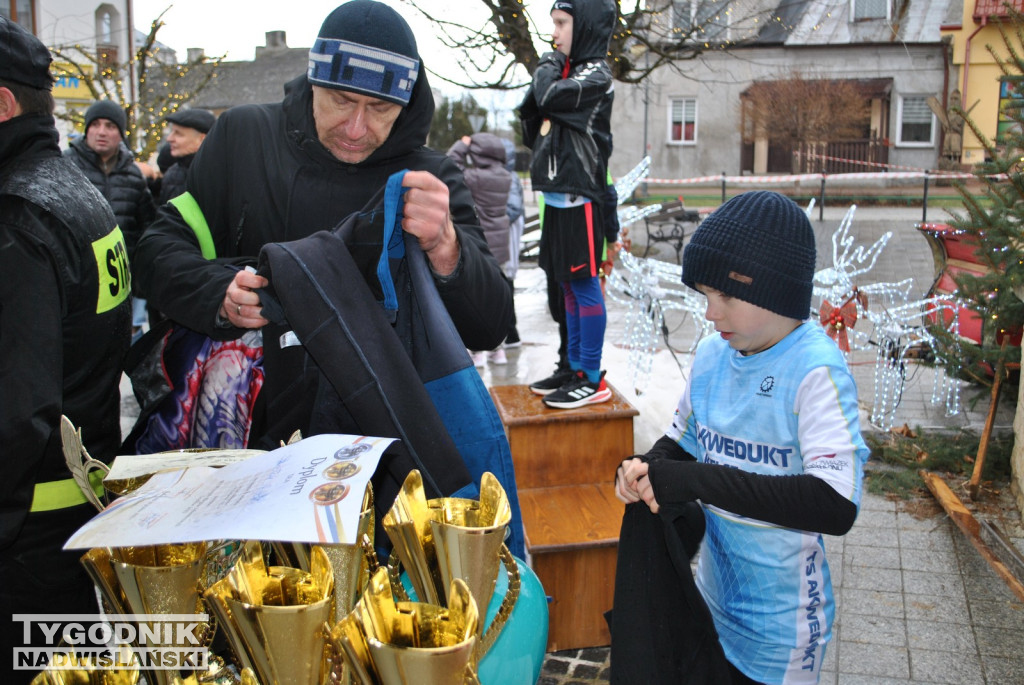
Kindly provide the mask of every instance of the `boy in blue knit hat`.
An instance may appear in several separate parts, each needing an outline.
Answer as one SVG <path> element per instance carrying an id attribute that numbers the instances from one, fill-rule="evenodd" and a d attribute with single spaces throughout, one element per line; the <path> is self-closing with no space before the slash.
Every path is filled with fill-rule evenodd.
<path id="1" fill-rule="evenodd" d="M 679 530 L 679 512 L 685 510 L 691 532 L 703 511 L 706 529 L 695 580 L 711 614 L 734 683 L 817 683 L 835 617 L 835 603 L 821 534 L 844 535 L 853 526 L 859 506 L 864 465 L 869 453 L 860 433 L 856 387 L 839 348 L 809 316 L 816 255 L 813 230 L 805 213 L 791 200 L 775 192 L 749 192 L 729 200 L 703 222 L 684 251 L 682 282 L 707 296 L 706 316 L 718 335 L 704 339 L 695 354 L 691 374 L 670 427 L 647 454 L 626 459 L 616 472 L 616 494 L 620 500 L 675 521 L 669 532 Z M 625 604 L 616 597 L 616 614 Z"/>

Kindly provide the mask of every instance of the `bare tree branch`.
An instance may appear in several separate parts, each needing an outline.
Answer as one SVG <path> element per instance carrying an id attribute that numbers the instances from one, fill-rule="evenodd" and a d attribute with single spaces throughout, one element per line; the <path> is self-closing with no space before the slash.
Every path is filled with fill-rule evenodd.
<path id="1" fill-rule="evenodd" d="M 752 9 L 750 4 L 739 0 L 705 0 L 695 3 L 666 0 L 617 0 L 618 21 L 611 40 L 608 57 L 615 79 L 627 83 L 639 83 L 655 70 L 668 66 L 682 73 L 682 64 L 710 50 L 726 50 L 753 41 L 765 27 L 783 20 L 772 11 Z M 540 57 L 537 46 L 548 44 L 547 19 L 540 25 L 528 15 L 522 0 L 473 0 L 474 7 L 459 18 L 434 13 L 423 7 L 421 0 L 402 0 L 433 24 L 437 36 L 446 47 L 459 52 L 463 73 L 462 78 L 430 73 L 447 82 L 468 89 L 512 90 L 522 86 L 535 69 Z M 466 17 L 478 17 L 476 26 Z"/>
<path id="2" fill-rule="evenodd" d="M 216 69 L 223 57 L 208 58 L 204 56 L 184 64 L 166 65 L 159 59 L 158 32 L 164 26 L 163 17 L 166 10 L 151 23 L 150 31 L 135 52 L 126 62 L 113 59 L 101 49 L 89 49 L 80 45 L 66 46 L 53 46 L 49 48 L 55 59 L 53 70 L 55 76 L 77 79 L 89 92 L 93 100 L 108 99 L 120 104 L 126 111 L 128 126 L 126 144 L 142 159 L 148 158 L 156 149 L 160 141 L 165 117 L 196 97 L 216 75 Z M 73 108 L 55 115 L 63 120 L 80 125 L 84 120 L 84 112 Z M 128 75 L 132 73 L 133 66 L 139 89 L 137 101 L 133 102 L 126 88 Z M 208 63 L 212 68 L 204 70 L 197 79 L 195 67 Z M 154 75 L 158 83 L 150 83 Z"/>

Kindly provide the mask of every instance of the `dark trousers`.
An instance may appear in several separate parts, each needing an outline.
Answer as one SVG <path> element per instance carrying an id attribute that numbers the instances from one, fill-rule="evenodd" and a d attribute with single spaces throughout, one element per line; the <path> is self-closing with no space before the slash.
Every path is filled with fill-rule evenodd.
<path id="1" fill-rule="evenodd" d="M 567 371 L 571 369 L 568 358 L 568 332 L 565 307 L 565 295 L 560 283 L 553 280 L 549 272 L 545 271 L 547 290 L 548 307 L 553 320 L 558 324 L 560 341 L 558 353 L 557 371 Z"/>
<path id="2" fill-rule="evenodd" d="M 13 670 L 13 649 L 26 644 L 23 634 L 24 623 L 13 621 L 13 614 L 97 614 L 99 609 L 93 584 L 79 560 L 84 552 L 80 550 L 64 551 L 61 546 L 97 512 L 89 503 L 69 508 L 29 514 L 15 542 L 0 552 L 0 675 L 0 683 L 29 683 L 38 671 Z M 30 634 L 29 645 L 47 646 L 43 632 L 36 630 Z M 54 637 L 59 640 L 60 630 Z"/>

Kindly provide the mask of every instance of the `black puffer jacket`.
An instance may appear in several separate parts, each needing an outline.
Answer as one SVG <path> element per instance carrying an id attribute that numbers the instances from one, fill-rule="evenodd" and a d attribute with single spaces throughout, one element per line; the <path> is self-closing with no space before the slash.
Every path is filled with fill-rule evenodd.
<path id="1" fill-rule="evenodd" d="M 544 54 L 533 76 L 533 81 L 519 109 L 524 143 L 532 149 L 531 178 L 535 190 L 582 195 L 592 200 L 600 200 L 606 186 L 607 166 L 612 150 L 610 120 L 614 94 L 614 82 L 606 58 L 617 15 L 615 3 L 610 0 L 589 0 L 576 5 L 573 16 L 573 32 L 568 77 L 562 78 L 567 58 L 559 51 Z"/>
<path id="2" fill-rule="evenodd" d="M 470 188 L 489 249 L 499 264 L 504 265 L 510 259 L 510 223 L 507 210 L 513 175 L 506 167 L 506 152 L 502 139 L 491 133 L 482 132 L 473 135 L 468 145 L 460 139 L 448 149 L 448 155 L 463 171 L 466 184 Z"/>
<path id="3" fill-rule="evenodd" d="M 84 137 L 76 141 L 64 152 L 64 156 L 74 161 L 90 181 L 106 199 L 112 210 L 124 236 L 128 247 L 129 258 L 133 257 L 136 244 L 142 233 L 152 221 L 155 215 L 155 204 L 145 179 L 135 164 L 131 151 L 122 143 L 119 148 L 115 165 L 109 175 L 104 173 L 99 157 L 86 143 Z"/>
<path id="4" fill-rule="evenodd" d="M 123 357 L 129 346 L 131 313 L 128 297 L 128 274 L 124 242 L 115 229 L 115 219 L 97 191 L 74 166 L 62 159 L 52 117 L 37 114 L 19 116 L 0 124 L 0 275 L 0 452 L 3 456 L 4 477 L 0 483 L 0 551 L 9 545 L 20 530 L 32 500 L 35 483 L 69 478 L 61 449 L 60 418 L 64 413 L 80 430 L 90 456 L 109 463 L 120 446 L 120 382 Z"/>

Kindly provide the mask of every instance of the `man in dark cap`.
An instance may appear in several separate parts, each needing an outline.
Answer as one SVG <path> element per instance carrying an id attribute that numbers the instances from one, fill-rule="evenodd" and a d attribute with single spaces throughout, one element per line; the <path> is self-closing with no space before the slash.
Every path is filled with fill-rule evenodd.
<path id="1" fill-rule="evenodd" d="M 209 110 L 198 108 L 190 108 L 177 111 L 164 118 L 171 128 L 166 139 L 174 163 L 164 172 L 157 205 L 162 205 L 168 200 L 185 192 L 187 172 L 196 154 L 216 120 L 216 116 Z"/>
<path id="2" fill-rule="evenodd" d="M 118 104 L 109 100 L 98 100 L 87 109 L 85 117 L 85 136 L 71 143 L 64 155 L 78 166 L 107 201 L 113 211 L 126 242 L 129 259 L 133 258 L 135 246 L 142 233 L 155 217 L 155 204 L 146 179 L 136 164 L 133 154 L 124 142 L 127 120 L 124 109 Z M 132 339 L 140 337 L 147 320 L 146 303 L 140 296 L 133 300 Z"/>
<path id="3" fill-rule="evenodd" d="M 457 166 L 443 154 L 425 147 L 435 104 L 411 28 L 395 10 L 375 0 L 353 0 L 337 7 L 325 20 L 310 52 L 308 72 L 287 84 L 280 104 L 235 107 L 222 114 L 190 166 L 186 195 L 159 208 L 157 219 L 140 241 L 133 269 L 145 295 L 167 317 L 217 340 L 235 339 L 250 329 L 262 329 L 266 378 L 253 411 L 248 446 L 272 449 L 298 429 L 305 435 L 323 432 L 381 435 L 373 425 L 355 418 L 369 392 L 381 392 L 384 404 L 406 392 L 405 388 L 388 389 L 381 378 L 389 370 L 370 364 L 371 384 L 361 396 L 329 397 L 337 389 L 286 328 L 269 322 L 258 291 L 271 286 L 279 293 L 294 285 L 267 279 L 243 268 L 255 265 L 265 244 L 300 240 L 330 229 L 371 203 L 392 175 L 405 169 L 400 226 L 429 264 L 427 288 L 438 296 L 459 337 L 465 364 L 472 368 L 466 349 L 492 349 L 502 342 L 511 323 L 512 293 L 484 240 L 470 193 Z M 381 259 L 382 232 L 350 248 L 361 278 L 375 311 L 383 290 L 377 263 L 392 267 L 396 290 L 410 305 L 400 305 L 391 322 L 409 364 L 432 351 L 429 342 L 416 342 L 416 324 L 403 316 L 431 316 L 419 306 L 420 291 L 411 283 L 405 252 Z M 430 497 L 448 495 L 479 482 L 479 469 L 462 464 L 458 454 L 423 476 Z M 386 511 L 401 484 L 402 470 L 394 467 L 388 487 L 374 481 L 379 506 Z M 217 259 L 206 260 L 194 216 L 200 215 L 208 228 Z M 353 315 L 348 332 L 354 339 L 364 333 L 366 317 Z M 469 405 L 492 405 L 485 389 L 480 396 L 455 397 Z M 514 498 L 510 460 L 498 478 Z M 405 380 L 403 385 L 423 387 L 424 368 Z M 510 548 L 521 553 L 521 531 L 516 530 Z M 444 455 L 444 450 L 424 449 L 427 454 Z M 403 447 L 417 448 L 404 436 Z"/>
<path id="4" fill-rule="evenodd" d="M 4 456 L 4 476 L 0 485 L 0 672 L 4 683 L 29 682 L 35 671 L 12 671 L 13 649 L 22 643 L 22 623 L 12 623 L 12 614 L 96 614 L 97 607 L 91 582 L 74 554 L 60 549 L 71 534 L 96 513 L 64 465 L 60 424 L 63 413 L 79 428 L 90 456 L 109 463 L 120 447 L 120 382 L 122 359 L 129 345 L 129 277 L 125 242 L 108 205 L 80 171 L 61 157 L 53 115 L 49 51 L 31 34 L 0 15 L 0 274 L 0 440 Z"/>
<path id="5" fill-rule="evenodd" d="M 64 154 L 78 165 L 94 185 L 108 201 L 128 244 L 129 256 L 133 254 L 138 238 L 153 219 L 155 212 L 154 202 L 144 177 L 134 162 L 134 155 L 124 143 L 127 121 L 124 109 L 118 104 L 109 100 L 98 100 L 87 109 L 85 117 L 85 136 L 73 142 Z"/>

